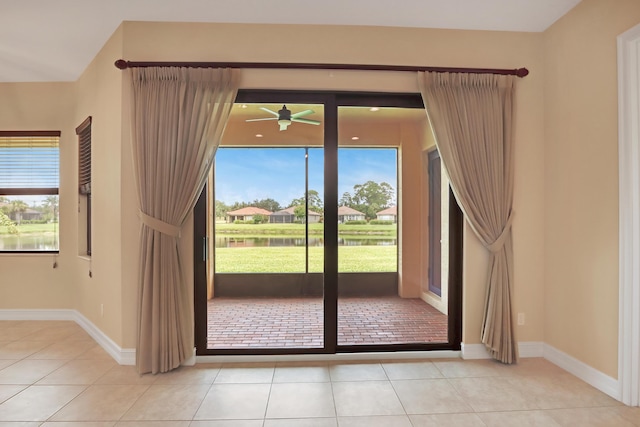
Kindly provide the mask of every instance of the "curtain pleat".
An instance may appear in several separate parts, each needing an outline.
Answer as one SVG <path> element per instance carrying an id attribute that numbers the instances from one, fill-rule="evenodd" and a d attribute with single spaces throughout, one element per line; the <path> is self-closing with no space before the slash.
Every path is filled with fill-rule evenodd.
<path id="1" fill-rule="evenodd" d="M 448 174 L 453 192 L 468 223 L 490 254 L 482 332 L 481 339 L 492 357 L 504 363 L 515 363 L 519 357 L 512 318 L 511 297 L 513 282 L 513 252 L 511 232 L 513 195 L 513 141 L 512 134 L 514 83 L 514 76 L 479 74 L 419 72 L 418 77 L 419 85 L 444 167 Z"/>
<path id="2" fill-rule="evenodd" d="M 142 226 L 140 238 L 140 274 L 139 278 L 136 365 L 139 373 L 151 373 L 165 372 L 175 368 L 193 354 L 192 316 L 189 295 L 183 272 L 183 262 L 178 244 L 179 232 L 187 216 L 191 212 L 204 185 L 237 93 L 236 71 L 225 69 L 163 67 L 129 68 L 132 85 L 132 140 L 134 171 Z"/>

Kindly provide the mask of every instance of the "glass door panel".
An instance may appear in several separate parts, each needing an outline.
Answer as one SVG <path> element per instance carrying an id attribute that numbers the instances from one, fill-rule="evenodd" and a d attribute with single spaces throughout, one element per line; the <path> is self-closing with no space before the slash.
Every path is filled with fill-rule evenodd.
<path id="1" fill-rule="evenodd" d="M 338 107 L 338 241 L 338 346 L 380 346 L 404 344 L 447 343 L 448 317 L 432 305 L 422 296 L 421 235 L 420 203 L 425 197 L 421 191 L 421 131 L 425 121 L 424 112 L 416 109 L 356 107 Z M 400 176 L 412 183 L 401 193 Z M 399 204 L 406 209 L 404 216 Z"/>
<path id="2" fill-rule="evenodd" d="M 216 155 L 215 180 L 216 213 L 215 232 L 215 270 L 216 274 L 241 273 L 304 273 L 306 269 L 306 242 L 303 224 L 303 211 L 298 213 L 298 207 L 304 205 L 305 179 L 305 150 L 301 148 L 263 148 L 257 147 L 245 148 L 221 146 Z M 284 202 L 286 192 L 292 194 L 290 202 Z M 286 174 L 280 172 L 286 163 Z M 294 198 L 295 193 L 301 196 Z"/>
<path id="3" fill-rule="evenodd" d="M 216 154 L 211 197 L 215 202 L 212 237 L 215 241 L 210 298 L 208 302 L 207 343 L 209 349 L 234 349 L 239 350 L 324 348 L 324 333 L 322 247 L 323 227 L 323 106 L 304 104 L 236 104 L 226 128 L 222 142 Z"/>

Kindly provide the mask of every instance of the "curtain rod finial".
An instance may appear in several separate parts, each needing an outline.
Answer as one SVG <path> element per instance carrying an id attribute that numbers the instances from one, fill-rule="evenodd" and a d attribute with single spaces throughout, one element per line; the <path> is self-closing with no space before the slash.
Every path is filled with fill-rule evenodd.
<path id="1" fill-rule="evenodd" d="M 528 69 L 523 67 L 523 68 L 516 69 L 516 76 L 520 77 L 521 78 L 526 76 L 529 74 L 529 70 Z"/>
<path id="2" fill-rule="evenodd" d="M 128 68 L 128 62 L 122 59 L 116 60 L 114 64 L 118 69 L 123 70 Z"/>

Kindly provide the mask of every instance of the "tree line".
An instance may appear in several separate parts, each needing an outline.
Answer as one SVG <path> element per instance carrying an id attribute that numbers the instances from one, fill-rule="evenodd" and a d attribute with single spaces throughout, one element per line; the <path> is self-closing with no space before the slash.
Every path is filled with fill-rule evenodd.
<path id="1" fill-rule="evenodd" d="M 339 206 L 346 206 L 363 213 L 367 220 L 375 219 L 377 213 L 393 205 L 395 197 L 395 190 L 391 185 L 385 182 L 378 183 L 373 181 L 368 181 L 363 184 L 358 184 L 354 186 L 352 192 L 344 192 L 339 201 Z M 227 213 L 233 211 L 246 207 L 258 207 L 272 212 L 276 212 L 290 207 L 299 208 L 304 214 L 304 208 L 299 207 L 305 205 L 305 197 L 304 196 L 294 199 L 284 207 L 277 201 L 271 198 L 257 199 L 251 202 L 235 202 L 230 206 L 219 200 L 215 200 L 215 211 L 216 217 L 221 218 L 226 217 Z M 324 210 L 323 201 L 317 190 L 308 190 L 308 204 L 309 210 L 324 215 Z"/>
<path id="2" fill-rule="evenodd" d="M 0 196 L 0 211 L 3 215 L 3 224 L 9 220 L 14 222 L 15 224 L 20 225 L 23 220 L 23 215 L 29 208 L 39 213 L 39 221 L 44 223 L 49 222 L 56 222 L 58 217 L 58 197 L 51 195 L 45 197 L 39 206 L 30 206 L 22 200 L 18 199 L 11 200 L 5 196 Z"/>

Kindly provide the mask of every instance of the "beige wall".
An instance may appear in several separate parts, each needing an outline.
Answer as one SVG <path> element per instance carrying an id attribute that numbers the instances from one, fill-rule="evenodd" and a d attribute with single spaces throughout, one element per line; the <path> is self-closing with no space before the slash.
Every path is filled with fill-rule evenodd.
<path id="1" fill-rule="evenodd" d="M 74 116 L 74 126 L 78 125 L 88 116 L 92 116 L 92 252 L 91 258 L 76 255 L 81 252 L 77 246 L 73 249 L 76 256 L 76 268 L 73 282 L 76 288 L 74 307 L 117 343 L 132 346 L 134 342 L 123 342 L 122 295 L 123 282 L 121 278 L 123 242 L 121 238 L 121 145 L 122 73 L 113 66 L 113 58 L 122 55 L 122 29 L 118 28 L 76 83 L 77 105 Z M 73 216 L 76 224 L 80 223 L 79 214 L 76 209 Z M 73 170 L 77 170 L 77 155 L 73 157 Z M 78 193 L 74 190 L 73 203 L 77 205 Z M 70 231 L 78 233 L 78 225 Z"/>
<path id="2" fill-rule="evenodd" d="M 618 313 L 618 207 L 617 92 L 616 36 L 640 22 L 640 2 L 633 0 L 583 0 L 578 6 L 544 33 L 546 59 L 544 96 L 545 150 L 545 261 L 546 267 L 544 294 L 545 342 L 613 377 L 617 378 Z"/>

